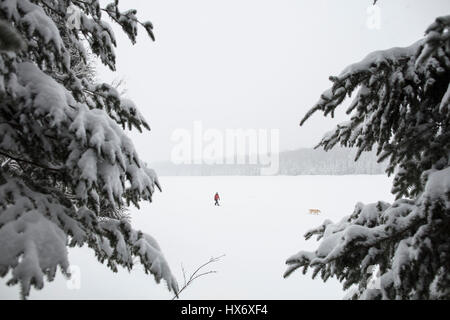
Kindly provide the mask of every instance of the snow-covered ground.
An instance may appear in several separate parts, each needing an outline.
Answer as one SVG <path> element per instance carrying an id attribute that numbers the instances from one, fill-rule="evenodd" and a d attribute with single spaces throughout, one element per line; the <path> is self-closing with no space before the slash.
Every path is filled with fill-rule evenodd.
<path id="1" fill-rule="evenodd" d="M 390 202 L 394 199 L 390 193 L 391 179 L 381 176 L 320 176 L 230 177 L 159 177 L 164 191 L 155 195 L 153 204 L 142 205 L 141 210 L 132 210 L 133 226 L 155 237 L 160 244 L 180 284 L 184 281 L 181 270 L 182 263 L 188 275 L 211 257 L 226 254 L 223 258 L 205 270 L 217 270 L 217 274 L 211 274 L 197 280 L 183 292 L 181 298 L 188 299 L 341 299 L 344 294 L 340 284 L 333 278 L 324 283 L 320 278 L 312 280 L 310 274 L 303 275 L 299 271 L 286 280 L 281 277 L 285 269 L 284 260 L 301 249 L 315 249 L 317 242 L 313 239 L 305 242 L 303 235 L 307 230 L 318 225 L 326 218 L 335 221 L 352 212 L 355 204 L 359 201 L 366 203 L 382 200 Z M 90 249 L 70 249 L 70 261 L 80 273 L 80 289 L 74 289 L 60 273 L 54 282 L 46 284 L 42 291 L 32 290 L 30 299 L 170 299 L 173 295 L 167 291 L 164 284 L 157 285 L 151 276 L 146 275 L 138 265 L 131 273 L 122 269 L 115 275 L 104 265 L 98 263 Z M 0 299 L 18 299 L 18 286 L 7 288 L 4 279 L 0 279 Z M 217 190 L 222 198 L 221 207 L 213 206 L 213 196 Z M 316 208 L 322 211 L 321 215 L 315 216 L 308 214 L 308 208 Z"/>

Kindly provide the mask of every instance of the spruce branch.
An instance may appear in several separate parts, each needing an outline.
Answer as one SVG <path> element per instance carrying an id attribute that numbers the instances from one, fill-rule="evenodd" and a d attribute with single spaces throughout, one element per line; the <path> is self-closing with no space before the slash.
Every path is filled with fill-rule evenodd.
<path id="1" fill-rule="evenodd" d="M 59 173 L 61 173 L 61 171 L 62 167 L 55 167 L 51 168 L 40 164 L 29 160 L 23 159 L 16 157 L 4 152 L 0 151 L 0 155 L 2 155 L 17 162 L 27 163 L 27 164 L 31 165 L 36 166 L 43 169 Z"/>

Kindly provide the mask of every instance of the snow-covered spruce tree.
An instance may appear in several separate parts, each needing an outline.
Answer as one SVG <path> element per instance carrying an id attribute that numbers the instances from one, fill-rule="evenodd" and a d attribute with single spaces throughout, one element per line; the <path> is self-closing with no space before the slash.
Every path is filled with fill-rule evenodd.
<path id="1" fill-rule="evenodd" d="M 406 48 L 396 48 L 372 53 L 360 62 L 347 67 L 338 77 L 331 77 L 332 88 L 323 93 L 317 104 L 307 113 L 301 124 L 317 111 L 332 115 L 347 95 L 358 89 L 357 93 L 347 111 L 351 119 L 324 136 L 319 145 L 328 150 L 339 144 L 345 146 L 356 146 L 362 152 L 377 148 L 379 161 L 388 160 L 387 174 L 395 174 L 392 191 L 396 196 L 396 201 L 391 204 L 381 201 L 366 205 L 358 202 L 353 213 L 335 224 L 327 220 L 321 226 L 306 233 L 306 240 L 315 235 L 322 241 L 314 252 L 301 251 L 287 260 L 288 268 L 284 276 L 288 276 L 300 267 L 305 274 L 312 267 L 314 277 L 319 274 L 324 281 L 334 276 L 343 283 L 344 289 L 351 287 L 355 290 L 346 297 L 356 299 L 450 299 L 450 119 L 449 115 L 450 101 L 450 16 L 439 17 L 426 31 L 426 37 Z M 370 271 L 374 267 L 379 270 L 376 283 Z"/>
<path id="2" fill-rule="evenodd" d="M 132 229 L 128 221 L 118 218 L 117 214 L 132 204 L 139 206 L 139 201 L 151 201 L 155 188 L 160 186 L 155 173 L 139 158 L 131 140 L 125 134 L 125 129 L 150 129 L 132 101 L 120 98 L 119 92 L 109 85 L 93 83 L 89 72 L 79 72 L 80 59 L 86 63 L 88 52 L 92 53 L 111 69 L 115 69 L 115 38 L 111 28 L 103 17 L 108 17 L 120 25 L 132 42 L 136 41 L 138 25 L 142 25 L 153 39 L 152 24 L 137 21 L 136 10 L 120 11 L 116 0 L 102 9 L 97 0 L 1 0 L 0 5 L 0 272 L 1 277 L 9 276 L 8 285 L 20 284 L 22 297 L 27 298 L 32 286 L 41 290 L 45 277 L 52 282 L 58 269 L 68 276 L 68 246 L 90 246 L 101 263 L 105 262 L 115 272 L 120 265 L 131 271 L 134 257 L 138 259 L 147 273 L 153 274 L 157 282 L 165 280 L 169 289 L 178 292 L 177 283 L 156 241 L 148 235 Z M 69 7 L 79 9 L 79 27 L 67 23 Z"/>

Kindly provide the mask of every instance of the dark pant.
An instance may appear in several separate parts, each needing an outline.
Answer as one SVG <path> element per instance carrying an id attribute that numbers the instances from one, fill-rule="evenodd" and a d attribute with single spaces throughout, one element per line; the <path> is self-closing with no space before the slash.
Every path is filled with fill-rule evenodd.
<path id="1" fill-rule="evenodd" d="M 220 205 L 218 201 L 220 200 L 216 199 L 215 200 L 215 206 L 220 206 Z"/>

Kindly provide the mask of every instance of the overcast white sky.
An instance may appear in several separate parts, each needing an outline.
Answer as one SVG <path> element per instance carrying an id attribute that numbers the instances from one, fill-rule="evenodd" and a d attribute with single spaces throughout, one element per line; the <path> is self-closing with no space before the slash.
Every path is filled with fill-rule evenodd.
<path id="1" fill-rule="evenodd" d="M 349 64 L 356 62 L 372 51 L 397 46 L 408 46 L 422 37 L 425 29 L 438 16 L 450 13 L 450 0 L 415 1 L 409 0 L 379 0 L 381 17 L 379 30 L 367 28 L 368 10 L 372 0 L 198 0 L 129 0 L 120 2 L 123 9 L 136 8 L 140 19 L 153 21 L 156 43 L 147 38 L 143 29 L 136 45 L 132 46 L 120 30 L 115 26 L 117 41 L 117 72 L 113 74 L 104 68 L 99 68 L 99 78 L 107 83 L 118 77 L 125 78 L 129 96 L 138 106 L 152 127 L 152 132 L 131 135 L 142 158 L 148 162 L 170 159 L 170 152 L 173 145 L 170 139 L 172 132 L 178 128 L 192 129 L 193 121 L 201 120 L 206 128 L 224 129 L 229 128 L 280 129 L 280 150 L 314 146 L 325 132 L 344 119 L 342 113 L 334 120 L 327 120 L 318 114 L 302 127 L 298 126 L 300 119 L 330 85 L 328 77 L 337 74 Z"/>

